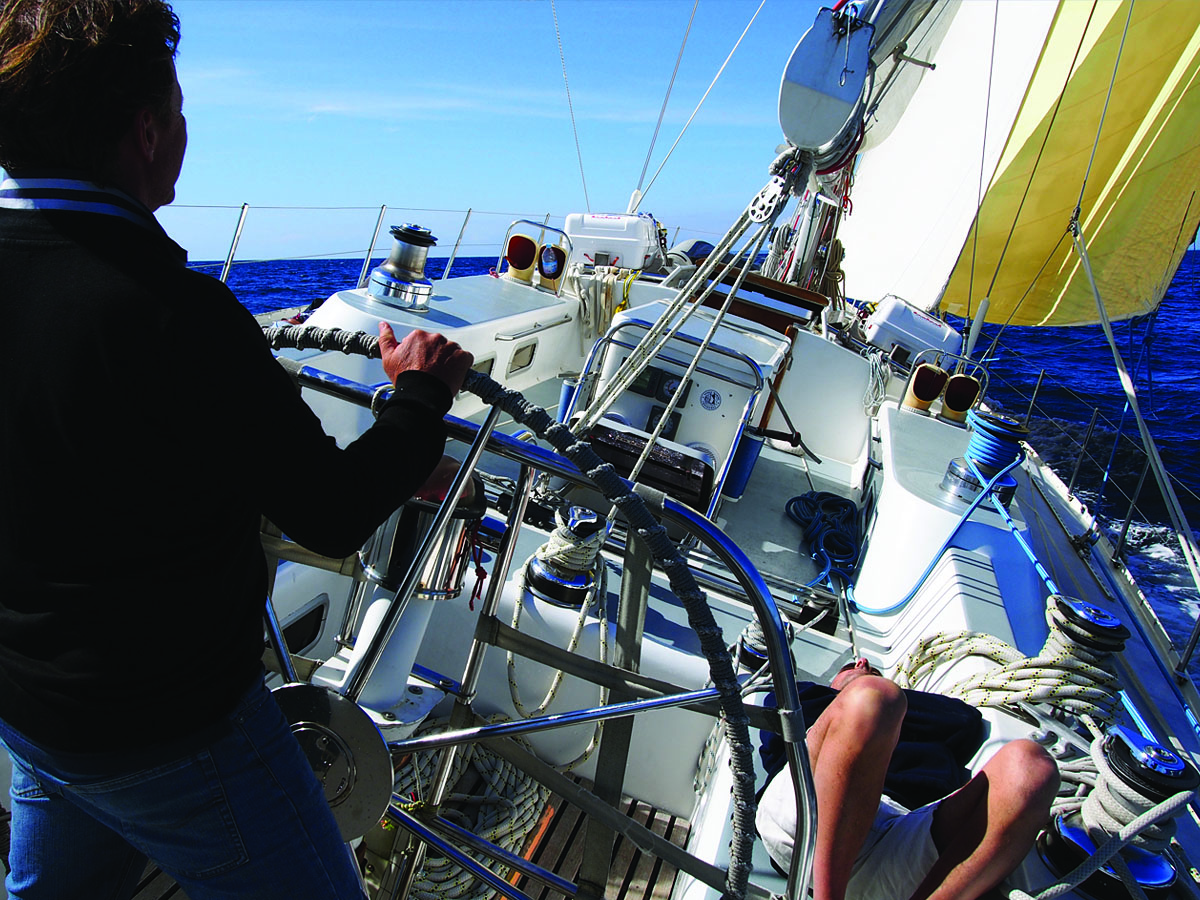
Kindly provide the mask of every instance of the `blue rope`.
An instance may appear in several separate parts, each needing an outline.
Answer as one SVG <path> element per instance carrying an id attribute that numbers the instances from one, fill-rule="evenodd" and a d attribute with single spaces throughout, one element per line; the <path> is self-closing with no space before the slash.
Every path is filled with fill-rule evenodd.
<path id="1" fill-rule="evenodd" d="M 971 462 L 994 469 L 1004 468 L 1015 458 L 1021 458 L 1020 440 L 1028 433 L 1026 429 L 1014 421 L 1001 416 L 979 412 L 973 408 L 968 414 L 968 423 L 972 429 L 966 457 Z"/>
<path id="2" fill-rule="evenodd" d="M 835 591 L 831 578 L 835 575 L 849 585 L 860 554 L 860 541 L 857 526 L 858 509 L 852 501 L 833 493 L 811 491 L 788 501 L 785 507 L 786 514 L 803 529 L 812 556 L 822 567 L 822 571 L 805 586 L 811 587 L 821 582 L 828 582 Z"/>
<path id="3" fill-rule="evenodd" d="M 990 496 L 994 487 L 1023 461 L 1023 456 L 1019 455 L 986 483 L 983 490 L 968 506 L 938 551 L 931 559 L 927 567 L 908 594 L 891 606 L 880 608 L 867 608 L 860 605 L 854 600 L 852 592 L 849 596 L 856 611 L 871 614 L 887 614 L 898 610 L 909 603 L 923 585 L 939 560 L 951 544 L 962 526 L 985 499 Z M 982 483 L 984 479 L 977 474 Z"/>

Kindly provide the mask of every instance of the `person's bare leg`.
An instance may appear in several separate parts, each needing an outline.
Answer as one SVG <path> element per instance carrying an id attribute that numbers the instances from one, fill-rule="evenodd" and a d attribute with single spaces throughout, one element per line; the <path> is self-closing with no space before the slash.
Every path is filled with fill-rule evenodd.
<path id="1" fill-rule="evenodd" d="M 854 861 L 877 814 L 887 767 L 896 744 L 907 703 L 902 691 L 888 679 L 867 675 L 848 683 L 808 731 L 807 739 L 817 798 L 818 821 L 813 878 L 814 900 L 843 900 Z"/>
<path id="2" fill-rule="evenodd" d="M 1004 745 L 967 785 L 941 802 L 933 817 L 931 833 L 940 857 L 912 896 L 914 900 L 953 898 L 964 900 L 980 897 L 1016 868 L 1032 846 L 1040 829 L 1045 825 L 1059 782 L 1057 766 L 1043 748 L 1031 741 L 1021 740 Z"/>

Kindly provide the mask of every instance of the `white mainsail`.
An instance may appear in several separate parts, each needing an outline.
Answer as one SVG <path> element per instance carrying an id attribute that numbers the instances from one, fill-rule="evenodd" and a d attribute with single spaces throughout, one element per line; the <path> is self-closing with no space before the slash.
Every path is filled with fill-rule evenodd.
<path id="1" fill-rule="evenodd" d="M 862 301 L 877 301 L 892 293 L 920 307 L 933 306 L 961 249 L 979 201 L 981 164 L 985 170 L 984 186 L 999 159 L 1053 17 L 1054 4 L 1035 1 L 953 4 L 932 13 L 939 28 L 948 28 L 934 55 L 926 39 L 910 45 L 906 55 L 933 63 L 884 142 L 861 155 L 852 188 L 853 212 L 843 220 L 840 233 L 845 249 L 846 295 Z M 869 121 L 865 144 L 870 147 L 874 123 Z M 994 63 L 991 67 L 993 27 L 996 33 Z M 894 113 L 881 116 L 889 125 Z"/>
<path id="2" fill-rule="evenodd" d="M 985 296 L 991 300 L 987 320 L 1022 325 L 1092 324 L 1098 320 L 1094 301 L 1066 233 L 1077 203 L 1100 290 L 1113 320 L 1150 312 L 1157 306 L 1200 219 L 1200 90 L 1200 4 L 1164 2 L 1066 2 L 1059 3 L 966 3 L 961 6 L 935 60 L 938 68 L 925 76 L 897 130 L 880 149 L 863 156 L 853 196 L 864 198 L 842 227 L 848 295 L 874 301 L 891 292 L 922 306 L 970 316 Z"/>

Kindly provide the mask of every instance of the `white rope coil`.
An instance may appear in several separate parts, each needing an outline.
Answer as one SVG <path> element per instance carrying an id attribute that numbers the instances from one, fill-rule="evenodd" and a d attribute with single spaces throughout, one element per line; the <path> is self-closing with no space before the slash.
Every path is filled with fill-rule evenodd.
<path id="1" fill-rule="evenodd" d="M 1120 850 L 1161 819 L 1172 817 L 1192 799 L 1194 792 L 1187 791 L 1176 794 L 1131 821 L 1112 836 L 1072 872 L 1036 895 L 1030 895 L 1019 889 L 1010 886 L 1005 894 L 1011 900 L 1053 900 L 1073 890 L 1106 864 L 1111 864 L 1134 900 L 1146 900 L 1146 895 L 1133 877 L 1124 861 L 1118 854 Z M 1176 884 L 1186 884 L 1192 897 L 1196 896 L 1196 890 L 1189 884 L 1190 875 L 1185 871 Z"/>
<path id="2" fill-rule="evenodd" d="M 887 388 L 891 378 L 891 371 L 886 355 L 882 350 L 877 349 L 868 353 L 868 361 L 870 365 L 870 376 L 868 386 L 865 391 L 863 401 L 864 411 L 870 416 L 874 416 L 886 398 Z"/>
<path id="3" fill-rule="evenodd" d="M 1071 637 L 1077 631 L 1053 603 L 1045 612 L 1050 632 L 1038 656 L 1030 659 L 994 636 L 977 632 L 941 632 L 922 639 L 897 671 L 896 682 L 905 688 L 915 686 L 941 666 L 972 656 L 988 659 L 998 664 L 996 668 L 961 681 L 945 692 L 974 706 L 1011 707 L 1021 702 L 1046 703 L 1076 716 L 1087 716 L 1106 723 L 1114 722 L 1119 705 L 1119 683 L 1108 661 L 1111 654 L 1085 647 Z"/>
<path id="4" fill-rule="evenodd" d="M 479 745 L 464 745 L 456 755 L 449 782 L 453 786 L 472 766 L 484 784 L 483 793 L 469 795 L 450 792 L 439 811 L 444 818 L 513 853 L 521 853 L 527 837 L 539 821 L 551 792 L 516 767 Z M 411 896 L 423 900 L 478 900 L 492 893 L 493 889 L 477 880 L 475 876 L 431 848 L 414 883 Z M 394 789 L 397 794 L 417 805 L 431 788 L 440 750 L 414 752 L 407 764 L 398 768 Z M 426 722 L 416 733 L 420 735 L 442 731 L 448 727 L 448 719 Z M 466 850 L 466 854 L 506 876 L 507 868 L 496 869 L 493 861 L 482 853 Z"/>
<path id="5" fill-rule="evenodd" d="M 1127 785 L 1114 773 L 1103 752 L 1104 735 L 1097 735 L 1091 743 L 1085 764 L 1072 771 L 1071 780 L 1083 780 L 1080 776 L 1090 775 L 1090 788 L 1082 802 L 1073 797 L 1070 802 L 1055 806 L 1056 814 L 1069 815 L 1078 809 L 1089 834 L 1095 839 L 1102 832 L 1104 837 L 1120 832 L 1131 822 L 1156 808 L 1160 804 Z M 1168 849 L 1176 830 L 1174 819 L 1167 818 L 1149 826 L 1134 836 L 1130 843 L 1151 853 L 1161 853 Z"/>

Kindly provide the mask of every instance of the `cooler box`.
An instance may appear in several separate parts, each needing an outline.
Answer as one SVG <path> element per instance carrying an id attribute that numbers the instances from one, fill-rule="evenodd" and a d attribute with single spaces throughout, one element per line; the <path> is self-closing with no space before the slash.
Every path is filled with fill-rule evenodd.
<path id="1" fill-rule="evenodd" d="M 960 353 L 962 346 L 961 334 L 941 320 L 924 312 L 897 297 L 889 297 L 884 299 L 866 321 L 866 335 L 868 343 L 889 353 L 894 361 L 901 365 L 909 365 L 912 359 L 924 350 L 933 350 L 955 355 Z"/>
<path id="2" fill-rule="evenodd" d="M 636 270 L 643 269 L 661 255 L 656 224 L 651 216 L 575 213 L 566 217 L 564 230 L 571 239 L 572 262 L 584 262 L 591 265 L 611 265 Z"/>

